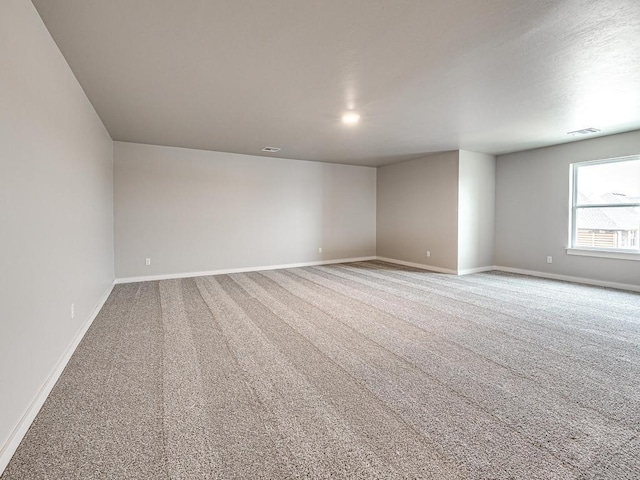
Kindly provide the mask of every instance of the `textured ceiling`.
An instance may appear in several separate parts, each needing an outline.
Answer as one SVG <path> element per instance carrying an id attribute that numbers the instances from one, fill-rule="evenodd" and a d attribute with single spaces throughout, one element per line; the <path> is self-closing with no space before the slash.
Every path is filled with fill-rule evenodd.
<path id="1" fill-rule="evenodd" d="M 283 148 L 270 156 L 375 166 L 444 150 L 465 149 L 489 153 L 503 153 L 586 138 L 568 136 L 566 132 L 589 127 L 601 128 L 603 135 L 640 128 L 640 1 L 636 0 L 247 0 L 238 1 L 182 0 L 33 0 L 38 11 L 114 140 L 260 155 L 265 145 Z M 340 115 L 352 107 L 363 117 L 357 126 L 342 125 Z"/>

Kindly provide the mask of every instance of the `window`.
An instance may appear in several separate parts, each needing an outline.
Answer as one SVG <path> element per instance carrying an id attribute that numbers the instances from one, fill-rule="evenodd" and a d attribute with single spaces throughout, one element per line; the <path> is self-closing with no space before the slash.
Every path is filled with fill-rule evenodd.
<path id="1" fill-rule="evenodd" d="M 574 249 L 640 254 L 640 155 L 636 156 L 578 163 L 572 165 L 572 198 L 570 247 Z"/>

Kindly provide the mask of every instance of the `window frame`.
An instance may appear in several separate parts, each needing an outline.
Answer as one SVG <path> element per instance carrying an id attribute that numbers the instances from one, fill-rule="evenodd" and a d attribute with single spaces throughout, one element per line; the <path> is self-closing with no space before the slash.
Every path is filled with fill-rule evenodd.
<path id="1" fill-rule="evenodd" d="M 640 250 L 636 249 L 631 249 L 592 247 L 576 246 L 577 235 L 576 224 L 577 210 L 587 208 L 626 208 L 631 207 L 640 208 L 640 202 L 635 202 L 620 204 L 600 204 L 578 205 L 578 183 L 577 179 L 579 170 L 581 167 L 630 161 L 640 161 L 640 154 L 626 156 L 570 163 L 570 196 L 569 200 L 570 204 L 569 213 L 570 217 L 569 222 L 569 245 L 566 249 L 567 253 L 571 255 L 577 255 L 621 259 L 640 260 Z"/>

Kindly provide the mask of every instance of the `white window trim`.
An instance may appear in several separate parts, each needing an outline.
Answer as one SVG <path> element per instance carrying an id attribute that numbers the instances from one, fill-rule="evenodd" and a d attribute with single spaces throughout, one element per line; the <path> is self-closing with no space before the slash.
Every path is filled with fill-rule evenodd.
<path id="1" fill-rule="evenodd" d="M 591 249 L 584 247 L 575 248 L 573 247 L 568 247 L 565 252 L 569 255 L 573 255 L 605 258 L 640 261 L 640 254 L 632 251 L 611 250 L 595 249 Z"/>
<path id="2" fill-rule="evenodd" d="M 640 155 L 632 155 L 628 156 L 606 159 L 602 159 L 590 161 L 578 162 L 571 164 L 570 187 L 570 201 L 569 242 L 570 246 L 566 248 L 566 254 L 573 255 L 595 257 L 628 260 L 633 260 L 640 261 L 640 253 L 632 250 L 609 249 L 582 247 L 573 247 L 575 243 L 576 230 L 575 225 L 577 208 L 586 208 L 576 206 L 577 200 L 577 190 L 576 186 L 577 180 L 577 171 L 580 166 L 584 166 L 634 160 L 640 160 Z M 622 207 L 623 205 L 617 204 L 612 205 L 601 205 L 609 207 Z M 633 204 L 633 206 L 640 206 L 640 204 Z M 591 209 L 597 205 L 590 205 Z"/>

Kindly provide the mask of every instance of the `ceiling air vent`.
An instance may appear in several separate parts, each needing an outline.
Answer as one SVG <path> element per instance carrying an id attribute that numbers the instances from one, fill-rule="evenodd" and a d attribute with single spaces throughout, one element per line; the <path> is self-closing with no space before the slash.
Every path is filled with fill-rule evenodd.
<path id="1" fill-rule="evenodd" d="M 262 150 L 260 151 L 271 153 L 275 153 L 281 150 L 281 148 L 275 147 L 270 147 L 269 146 L 262 148 Z"/>
<path id="2" fill-rule="evenodd" d="M 569 132 L 566 134 L 573 135 L 578 135 L 576 134 L 583 135 L 594 134 L 600 132 L 601 130 L 591 127 L 592 128 L 587 128 L 579 130 Z"/>

